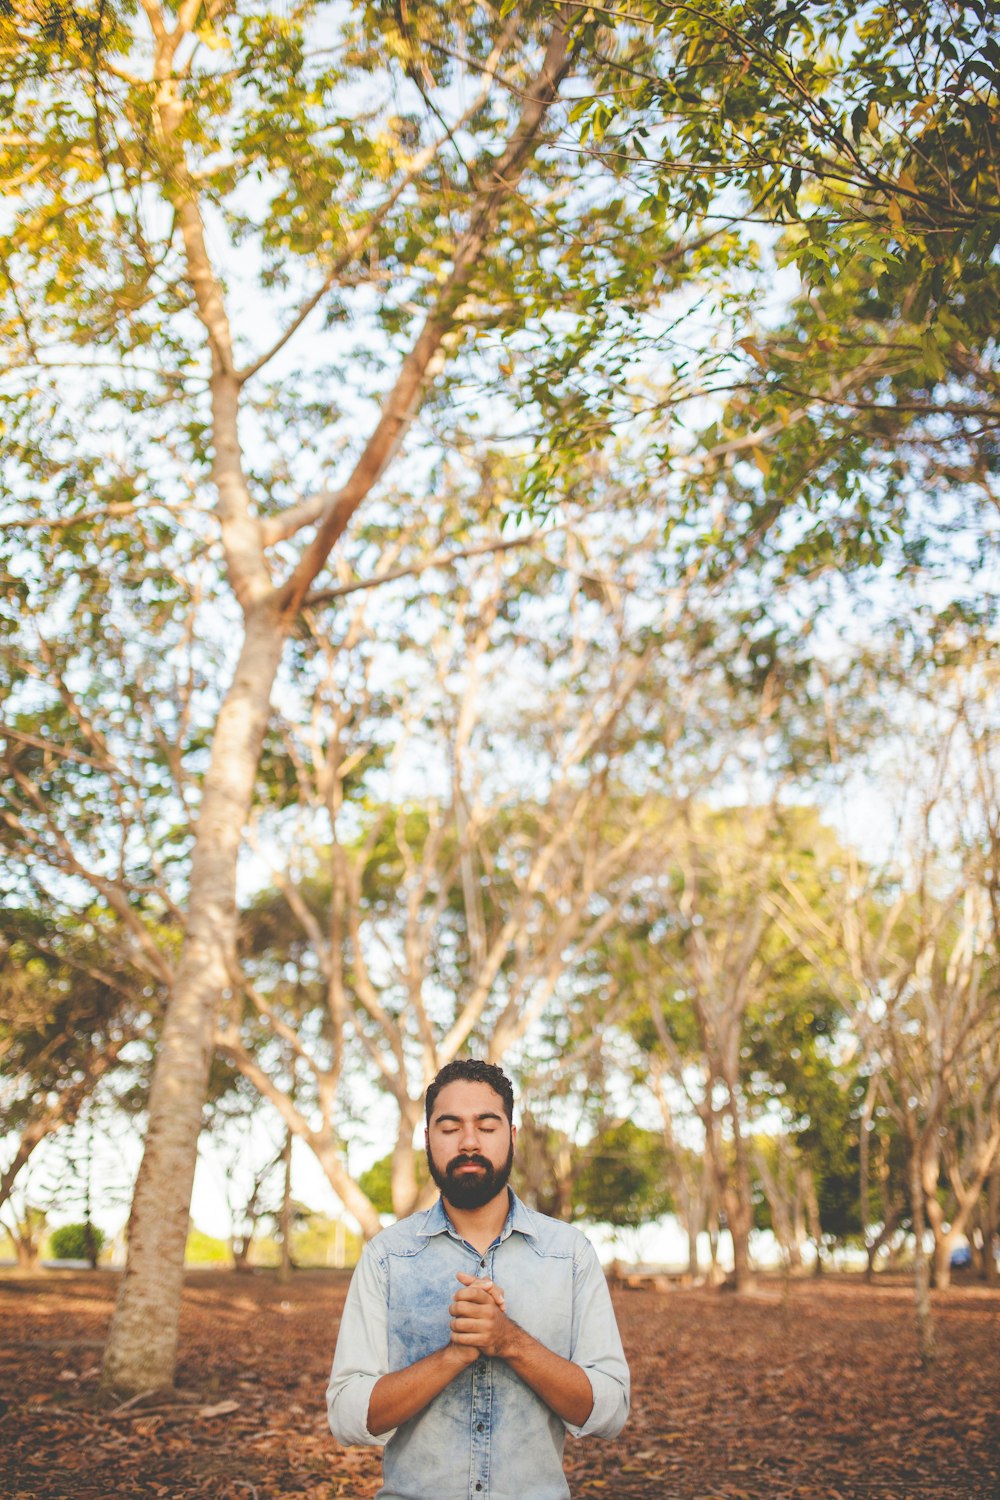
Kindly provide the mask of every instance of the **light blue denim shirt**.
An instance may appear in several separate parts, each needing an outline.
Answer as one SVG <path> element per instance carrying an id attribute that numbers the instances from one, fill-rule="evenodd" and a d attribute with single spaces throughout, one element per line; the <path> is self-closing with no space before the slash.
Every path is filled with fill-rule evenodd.
<path id="1" fill-rule="evenodd" d="M 348 1292 L 327 1394 L 330 1428 L 342 1444 L 385 1444 L 381 1500 L 565 1500 L 570 1494 L 561 1464 L 565 1435 L 613 1437 L 622 1429 L 629 1411 L 629 1374 L 604 1274 L 588 1239 L 576 1228 L 530 1210 L 511 1192 L 510 1211 L 500 1236 L 482 1256 L 457 1234 L 441 1202 L 384 1230 L 365 1247 Z M 450 1342 L 449 1305 L 457 1289 L 457 1271 L 490 1278 L 504 1291 L 507 1316 L 549 1349 L 584 1368 L 595 1395 L 592 1411 L 582 1428 L 561 1421 L 501 1358 L 482 1357 L 460 1374 L 416 1416 L 388 1434 L 372 1435 L 366 1424 L 371 1391 L 381 1375 L 405 1368 Z"/>

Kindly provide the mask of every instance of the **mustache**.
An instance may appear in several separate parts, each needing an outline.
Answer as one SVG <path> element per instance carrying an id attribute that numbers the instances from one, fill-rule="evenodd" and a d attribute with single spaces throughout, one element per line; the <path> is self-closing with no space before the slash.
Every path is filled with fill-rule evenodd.
<path id="1" fill-rule="evenodd" d="M 457 1156 L 446 1166 L 446 1174 L 451 1175 L 464 1166 L 474 1165 L 491 1173 L 492 1165 L 487 1159 L 479 1154 Z"/>

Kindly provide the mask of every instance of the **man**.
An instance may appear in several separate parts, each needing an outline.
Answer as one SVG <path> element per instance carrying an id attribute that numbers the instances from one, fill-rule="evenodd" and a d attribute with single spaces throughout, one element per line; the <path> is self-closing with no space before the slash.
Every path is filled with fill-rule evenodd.
<path id="1" fill-rule="evenodd" d="M 513 1090 L 498 1066 L 462 1059 L 443 1067 L 426 1092 L 426 1141 L 428 1164 L 441 1195 L 434 1207 L 387 1228 L 365 1247 L 348 1293 L 327 1395 L 331 1431 L 344 1444 L 385 1444 L 381 1500 L 565 1500 L 570 1495 L 561 1464 L 565 1433 L 614 1437 L 628 1414 L 629 1376 L 604 1275 L 589 1241 L 575 1228 L 529 1210 L 507 1186 L 514 1154 Z"/>

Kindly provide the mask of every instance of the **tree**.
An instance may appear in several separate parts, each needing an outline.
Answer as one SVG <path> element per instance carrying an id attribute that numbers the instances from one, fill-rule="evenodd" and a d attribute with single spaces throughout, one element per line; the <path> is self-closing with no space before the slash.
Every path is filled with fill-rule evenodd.
<path id="1" fill-rule="evenodd" d="M 691 1204 L 686 1213 L 692 1248 L 709 1195 L 723 1212 L 732 1239 L 736 1287 L 746 1290 L 752 1279 L 749 1241 L 754 1219 L 753 1120 L 785 1098 L 788 1075 L 801 1076 L 816 1060 L 820 1036 L 813 973 L 796 937 L 783 921 L 778 901 L 785 879 L 793 881 L 804 902 L 823 910 L 825 889 L 842 856 L 836 840 L 809 809 L 781 806 L 777 800 L 764 807 L 714 808 L 701 802 L 679 808 L 680 829 L 662 856 L 659 886 L 647 892 L 633 915 L 641 925 L 623 931 L 625 953 L 619 981 L 631 991 L 635 1005 L 629 1027 L 662 1114 L 669 1143 L 676 1149 L 680 1132 L 674 1120 L 678 1100 L 685 1101 L 701 1125 L 706 1162 L 713 1178 L 711 1194 L 686 1170 L 674 1196 Z M 781 1047 L 782 1030 L 787 1039 L 797 1033 L 806 1046 Z M 791 1120 L 805 1122 L 792 1105 Z"/>
<path id="2" fill-rule="evenodd" d="M 19 229 L 5 261 L 4 325 L 16 348 L 9 418 L 17 491 L 30 497 L 17 519 L 41 543 L 101 561 L 126 546 L 137 513 L 159 528 L 161 574 L 171 574 L 175 531 L 187 527 L 176 556 L 219 545 L 230 599 L 222 604 L 239 645 L 205 734 L 184 886 L 185 937 L 176 962 L 160 966 L 170 991 L 150 1099 L 147 1148 L 134 1199 L 126 1272 L 106 1354 L 104 1383 L 125 1392 L 171 1382 L 189 1194 L 217 1006 L 234 982 L 237 863 L 280 662 L 312 588 L 358 509 L 373 493 L 443 368 L 493 377 L 508 361 L 500 338 L 476 361 L 475 335 L 485 328 L 509 337 L 537 306 L 579 328 L 608 286 L 637 303 L 659 296 L 656 263 L 623 253 L 625 208 L 579 193 L 568 210 L 548 208 L 564 176 L 546 145 L 573 52 L 559 12 L 513 17 L 430 6 L 405 19 L 383 7 L 356 15 L 320 5 L 289 13 L 184 3 L 174 11 L 149 0 L 138 23 L 124 4 L 89 12 L 37 5 L 3 19 L 11 109 L 3 163 L 10 190 L 19 196 Z M 317 311 L 337 324 L 355 306 L 369 324 L 359 341 L 375 366 L 367 403 L 343 382 L 334 396 L 327 380 L 282 392 L 283 422 L 256 460 L 242 436 L 278 396 L 262 379 Z M 538 318 L 533 380 L 537 392 L 565 390 L 553 326 Z M 216 244 L 270 297 L 278 327 L 262 331 L 258 305 L 227 284 Z M 90 423 L 60 412 L 57 398 L 64 368 L 76 370 Z M 108 414 L 132 412 L 143 436 L 121 445 Z M 289 473 L 288 433 L 298 451 Z M 590 243 L 579 253 L 581 217 Z"/>

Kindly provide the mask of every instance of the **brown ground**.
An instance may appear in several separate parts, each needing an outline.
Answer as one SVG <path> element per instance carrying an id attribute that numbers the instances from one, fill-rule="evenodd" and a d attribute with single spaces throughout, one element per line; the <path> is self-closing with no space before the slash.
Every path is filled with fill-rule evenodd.
<path id="1" fill-rule="evenodd" d="M 569 1442 L 566 1461 L 575 1500 L 907 1500 L 986 1500 L 1000 1495 L 1000 1293 L 969 1283 L 936 1297 L 940 1357 L 929 1372 L 916 1364 L 909 1288 L 888 1281 L 871 1288 L 849 1279 L 816 1282 L 766 1283 L 751 1300 L 707 1291 L 622 1291 L 615 1299 L 633 1374 L 633 1415 L 620 1440 Z M 116 1285 L 112 1274 L 57 1273 L 35 1278 L 0 1276 L 0 1496 L 7 1500 L 122 1500 L 149 1496 L 236 1500 L 370 1498 L 378 1487 L 379 1457 L 369 1450 L 340 1450 L 326 1431 L 323 1392 L 347 1280 L 342 1273 L 304 1272 L 282 1289 L 269 1274 L 191 1273 L 185 1293 L 179 1383 L 183 1397 L 103 1410 L 96 1399 L 97 1366 Z"/>

